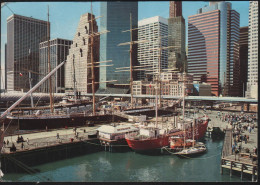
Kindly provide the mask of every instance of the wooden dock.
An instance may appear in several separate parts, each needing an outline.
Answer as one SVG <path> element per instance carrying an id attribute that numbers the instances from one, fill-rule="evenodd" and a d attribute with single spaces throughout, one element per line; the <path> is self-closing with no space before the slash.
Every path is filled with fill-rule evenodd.
<path id="1" fill-rule="evenodd" d="M 230 171 L 230 176 L 232 176 L 232 172 L 235 171 L 237 171 L 241 173 L 241 180 L 243 179 L 243 175 L 244 173 L 251 174 L 252 176 L 252 181 L 256 181 L 254 180 L 258 178 L 254 178 L 258 175 L 258 160 L 256 155 L 251 155 L 247 153 L 232 154 L 232 129 L 226 129 L 225 132 L 225 137 L 223 145 L 221 163 L 221 174 L 223 174 L 223 168 L 229 169 Z"/>

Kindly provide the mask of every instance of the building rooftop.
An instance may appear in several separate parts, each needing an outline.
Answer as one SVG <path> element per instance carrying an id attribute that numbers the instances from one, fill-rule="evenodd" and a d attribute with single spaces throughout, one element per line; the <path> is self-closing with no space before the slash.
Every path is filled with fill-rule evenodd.
<path id="1" fill-rule="evenodd" d="M 167 19 L 160 16 L 156 16 L 152 17 L 140 20 L 139 22 L 138 20 L 138 26 L 140 26 L 148 24 L 157 22 L 161 22 L 168 25 L 168 20 Z"/>
<path id="2" fill-rule="evenodd" d="M 20 18 L 26 20 L 34 21 L 38 22 L 47 23 L 47 21 L 42 20 L 31 17 L 28 17 L 16 14 L 14 14 L 12 15 L 7 18 L 7 22 L 11 21 L 13 18 Z"/>

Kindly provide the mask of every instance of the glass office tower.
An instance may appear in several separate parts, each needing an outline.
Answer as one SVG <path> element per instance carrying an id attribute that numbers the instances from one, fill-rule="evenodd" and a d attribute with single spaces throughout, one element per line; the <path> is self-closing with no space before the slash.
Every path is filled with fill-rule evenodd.
<path id="1" fill-rule="evenodd" d="M 14 14 L 7 19 L 7 81 L 7 91 L 29 91 L 29 74 L 28 70 L 35 72 L 35 73 L 32 73 L 32 87 L 38 82 L 39 76 L 37 73 L 39 73 L 39 43 L 47 40 L 47 22 L 45 21 L 23 16 Z"/>
<path id="2" fill-rule="evenodd" d="M 73 42 L 71 40 L 56 38 L 57 39 L 50 40 L 50 56 L 51 70 L 52 70 L 64 61 L 65 61 L 69 51 L 70 46 Z M 40 43 L 40 49 L 39 47 L 40 53 L 40 58 L 39 62 L 40 66 L 39 65 L 41 76 L 41 78 L 43 78 L 49 73 L 48 62 L 48 41 L 47 41 Z M 64 65 L 56 71 L 52 77 L 52 92 L 59 93 L 64 93 L 65 91 L 64 76 Z M 39 87 L 40 91 L 40 92 L 47 93 L 49 92 L 49 80 L 47 80 Z"/>
<path id="3" fill-rule="evenodd" d="M 121 32 L 130 29 L 130 12 L 132 16 L 132 28 L 138 28 L 138 2 L 127 2 L 109 1 L 105 2 L 101 2 L 101 16 L 103 16 L 100 20 L 100 32 L 107 30 L 110 32 L 100 36 L 100 61 L 112 60 L 113 66 L 103 66 L 111 63 L 100 63 L 100 89 L 107 89 L 110 93 L 109 89 L 117 89 L 124 88 L 128 89 L 129 87 L 130 73 L 129 71 L 119 72 L 116 68 L 126 67 L 130 67 L 130 62 L 129 45 L 119 46 L 117 45 L 121 43 L 130 42 L 130 32 Z M 137 43 L 133 47 L 132 57 L 133 65 L 137 65 Z M 132 40 L 136 41 L 138 36 L 137 34 L 137 30 L 133 30 Z M 116 82 L 102 83 L 103 81 L 117 80 Z M 136 79 L 136 75 L 134 75 L 134 79 Z"/>
<path id="4" fill-rule="evenodd" d="M 175 70 L 181 71 L 181 72 L 185 71 L 186 73 L 187 69 L 185 47 L 185 20 L 182 15 L 182 1 L 170 1 L 170 6 L 168 24 L 168 35 L 169 33 L 168 40 L 168 46 L 170 47 L 168 50 L 168 68 Z"/>
<path id="5" fill-rule="evenodd" d="M 238 96 L 239 57 L 239 30 L 240 14 L 231 8 L 231 3 L 225 2 L 215 2 L 210 2 L 209 6 L 204 7 L 199 9 L 197 15 L 189 16 L 188 25 L 188 73 L 194 74 L 194 80 L 211 83 L 212 87 L 212 94 L 227 96 Z"/>

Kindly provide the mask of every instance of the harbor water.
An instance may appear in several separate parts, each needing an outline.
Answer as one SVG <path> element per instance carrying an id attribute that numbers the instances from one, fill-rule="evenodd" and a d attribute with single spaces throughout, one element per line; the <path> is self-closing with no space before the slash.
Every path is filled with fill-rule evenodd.
<path id="1" fill-rule="evenodd" d="M 230 177 L 229 170 L 224 169 L 223 175 L 220 174 L 220 163 L 223 140 L 214 141 L 210 138 L 205 137 L 204 141 L 208 149 L 207 153 L 193 158 L 182 158 L 172 155 L 147 155 L 136 153 L 132 151 L 122 152 L 108 152 L 103 151 L 89 154 L 64 160 L 63 160 L 32 167 L 38 172 L 33 174 L 23 173 L 8 173 L 3 176 L 3 181 L 8 182 L 88 182 L 169 182 L 241 182 L 240 174 L 233 173 L 233 177 Z M 251 181 L 250 177 L 244 176 L 243 181 Z"/>

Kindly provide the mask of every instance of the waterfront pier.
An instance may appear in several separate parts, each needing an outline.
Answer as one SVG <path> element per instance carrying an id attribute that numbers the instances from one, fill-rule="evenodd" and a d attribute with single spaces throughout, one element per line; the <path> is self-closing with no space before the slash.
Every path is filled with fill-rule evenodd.
<path id="1" fill-rule="evenodd" d="M 92 152 L 101 151 L 99 140 L 97 138 L 95 129 L 100 126 L 95 126 L 93 127 L 76 127 L 64 129 L 58 129 L 46 131 L 6 136 L 5 139 L 5 144 L 2 150 L 1 157 L 1 161 L 2 169 L 4 173 L 9 172 L 15 172 L 23 170 L 28 169 L 32 166 L 43 164 L 47 162 L 64 159 L 82 154 L 90 153 Z M 24 142 L 17 142 L 18 136 L 23 138 Z M 11 148 L 14 144 L 15 149 Z M 17 166 L 21 166 L 18 170 Z"/>
<path id="2" fill-rule="evenodd" d="M 238 139 L 237 135 L 234 135 L 236 126 L 232 125 L 234 126 L 226 126 L 226 129 L 224 129 L 225 134 L 223 146 L 222 150 L 221 163 L 221 167 L 220 171 L 222 175 L 223 173 L 223 169 L 229 169 L 230 176 L 232 176 L 234 172 L 234 171 L 239 172 L 240 172 L 242 181 L 244 174 L 248 174 L 252 175 L 252 181 L 256 181 L 256 176 L 258 176 L 258 167 L 257 140 L 257 136 L 258 130 L 257 126 L 253 131 L 248 131 L 247 126 L 245 130 L 241 131 L 241 136 L 243 135 L 248 136 L 249 139 L 246 141 Z M 246 122 L 241 125 L 246 125 Z"/>

